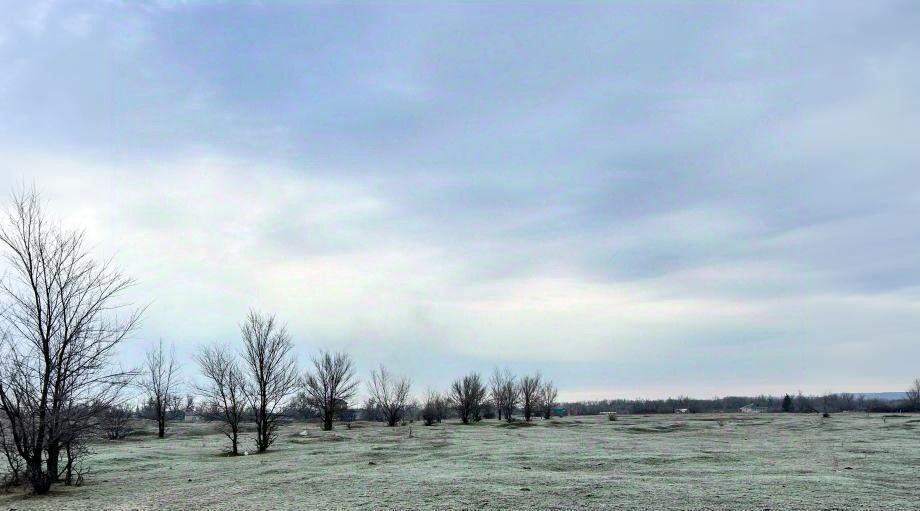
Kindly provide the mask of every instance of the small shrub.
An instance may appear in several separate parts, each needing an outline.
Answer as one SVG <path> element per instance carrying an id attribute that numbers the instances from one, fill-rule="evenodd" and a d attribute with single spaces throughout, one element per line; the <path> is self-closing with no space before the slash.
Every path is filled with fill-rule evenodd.
<path id="1" fill-rule="evenodd" d="M 616 421 L 617 419 L 617 415 L 614 413 L 610 413 L 612 414 L 608 414 L 608 420 L 611 421 Z"/>

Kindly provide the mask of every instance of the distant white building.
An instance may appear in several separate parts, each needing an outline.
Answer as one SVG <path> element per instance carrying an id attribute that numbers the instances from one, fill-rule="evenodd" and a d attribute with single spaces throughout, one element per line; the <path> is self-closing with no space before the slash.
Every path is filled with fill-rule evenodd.
<path id="1" fill-rule="evenodd" d="M 689 409 L 687 408 L 679 408 L 675 410 L 676 415 L 677 414 L 687 414 L 689 413 Z"/>
<path id="2" fill-rule="evenodd" d="M 760 413 L 766 411 L 765 409 L 759 406 L 752 403 L 744 406 L 738 410 L 742 413 Z"/>

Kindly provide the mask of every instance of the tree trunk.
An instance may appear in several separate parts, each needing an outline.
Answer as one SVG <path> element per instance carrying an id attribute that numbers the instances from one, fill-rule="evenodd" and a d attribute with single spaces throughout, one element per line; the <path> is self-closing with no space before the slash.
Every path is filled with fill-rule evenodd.
<path id="1" fill-rule="evenodd" d="M 258 411 L 257 424 L 257 449 L 260 454 L 266 452 L 269 445 L 268 422 L 268 416 L 266 404 L 267 397 L 263 388 L 261 395 L 261 403 Z"/>
<path id="2" fill-rule="evenodd" d="M 166 424 L 165 417 L 161 417 L 158 421 L 158 438 L 164 438 L 165 436 Z"/>
<path id="3" fill-rule="evenodd" d="M 70 486 L 73 481 L 73 455 L 72 446 L 69 442 L 66 447 L 66 455 L 67 455 L 65 479 L 65 485 Z"/>
<path id="4" fill-rule="evenodd" d="M 331 431 L 333 428 L 333 412 L 329 411 L 324 412 L 323 425 L 322 429 L 325 431 Z"/>
<path id="5" fill-rule="evenodd" d="M 267 424 L 264 418 L 257 421 L 257 451 L 260 453 L 266 452 L 268 447 L 267 436 Z"/>
<path id="6" fill-rule="evenodd" d="M 46 462 L 48 478 L 52 482 L 59 481 L 59 460 L 61 447 L 60 444 L 52 443 L 47 447 L 48 458 Z"/>
<path id="7" fill-rule="evenodd" d="M 502 420 L 502 412 L 501 408 L 497 408 L 497 420 L 500 421 Z"/>
<path id="8" fill-rule="evenodd" d="M 37 456 L 33 456 L 28 462 L 29 475 L 30 483 L 35 494 L 46 494 L 50 490 L 51 480 L 43 470 L 43 465 L 40 452 Z"/>

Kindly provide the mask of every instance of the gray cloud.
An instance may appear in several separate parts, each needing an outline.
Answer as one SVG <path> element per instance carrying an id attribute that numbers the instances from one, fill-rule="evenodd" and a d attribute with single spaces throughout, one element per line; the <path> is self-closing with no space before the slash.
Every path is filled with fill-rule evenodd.
<path id="1" fill-rule="evenodd" d="M 144 336 L 162 335 L 186 306 L 219 294 L 205 320 L 174 334 L 191 344 L 211 336 L 232 336 L 236 317 L 251 304 L 286 312 L 307 345 L 346 345 L 366 356 L 412 367 L 427 356 L 446 371 L 500 361 L 522 369 L 553 364 L 574 392 L 659 392 L 690 377 L 676 360 L 706 366 L 713 379 L 698 392 L 781 385 L 847 387 L 839 368 L 917 353 L 908 339 L 917 332 L 920 183 L 917 175 L 920 61 L 920 10 L 911 2 L 805 4 L 376 4 L 372 6 L 224 4 L 11 4 L 0 33 L 0 148 L 6 184 L 35 179 L 53 199 L 79 210 L 102 247 L 119 248 L 159 302 Z M 866 373 L 863 390 L 891 390 L 914 375 L 896 360 L 891 371 Z M 82 199 L 67 194 L 91 183 L 124 196 L 115 202 L 88 190 Z M 152 245 L 174 250 L 150 256 Z M 756 352 L 764 363 L 745 365 Z M 433 369 L 420 378 L 439 381 Z M 192 275 L 201 282 L 183 291 Z"/>

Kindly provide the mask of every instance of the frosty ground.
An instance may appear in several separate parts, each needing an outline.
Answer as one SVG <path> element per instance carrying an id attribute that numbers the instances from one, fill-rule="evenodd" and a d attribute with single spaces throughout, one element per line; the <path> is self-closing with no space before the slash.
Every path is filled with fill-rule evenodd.
<path id="1" fill-rule="evenodd" d="M 625 416 L 610 422 L 605 416 L 573 417 L 508 424 L 490 420 L 466 426 L 451 421 L 426 428 L 419 423 L 390 429 L 375 423 L 355 423 L 350 430 L 338 424 L 334 432 L 321 432 L 315 423 L 286 425 L 269 454 L 231 457 L 220 454 L 227 443 L 214 424 L 176 424 L 165 441 L 145 432 L 125 441 L 95 443 L 92 470 L 83 487 L 56 487 L 50 496 L 30 496 L 19 490 L 0 495 L 0 509 L 172 510 L 361 509 L 737 509 L 920 510 L 920 415 L 838 414 L 828 419 L 813 415 L 695 415 Z M 244 446 L 251 449 L 252 438 L 246 437 Z"/>

